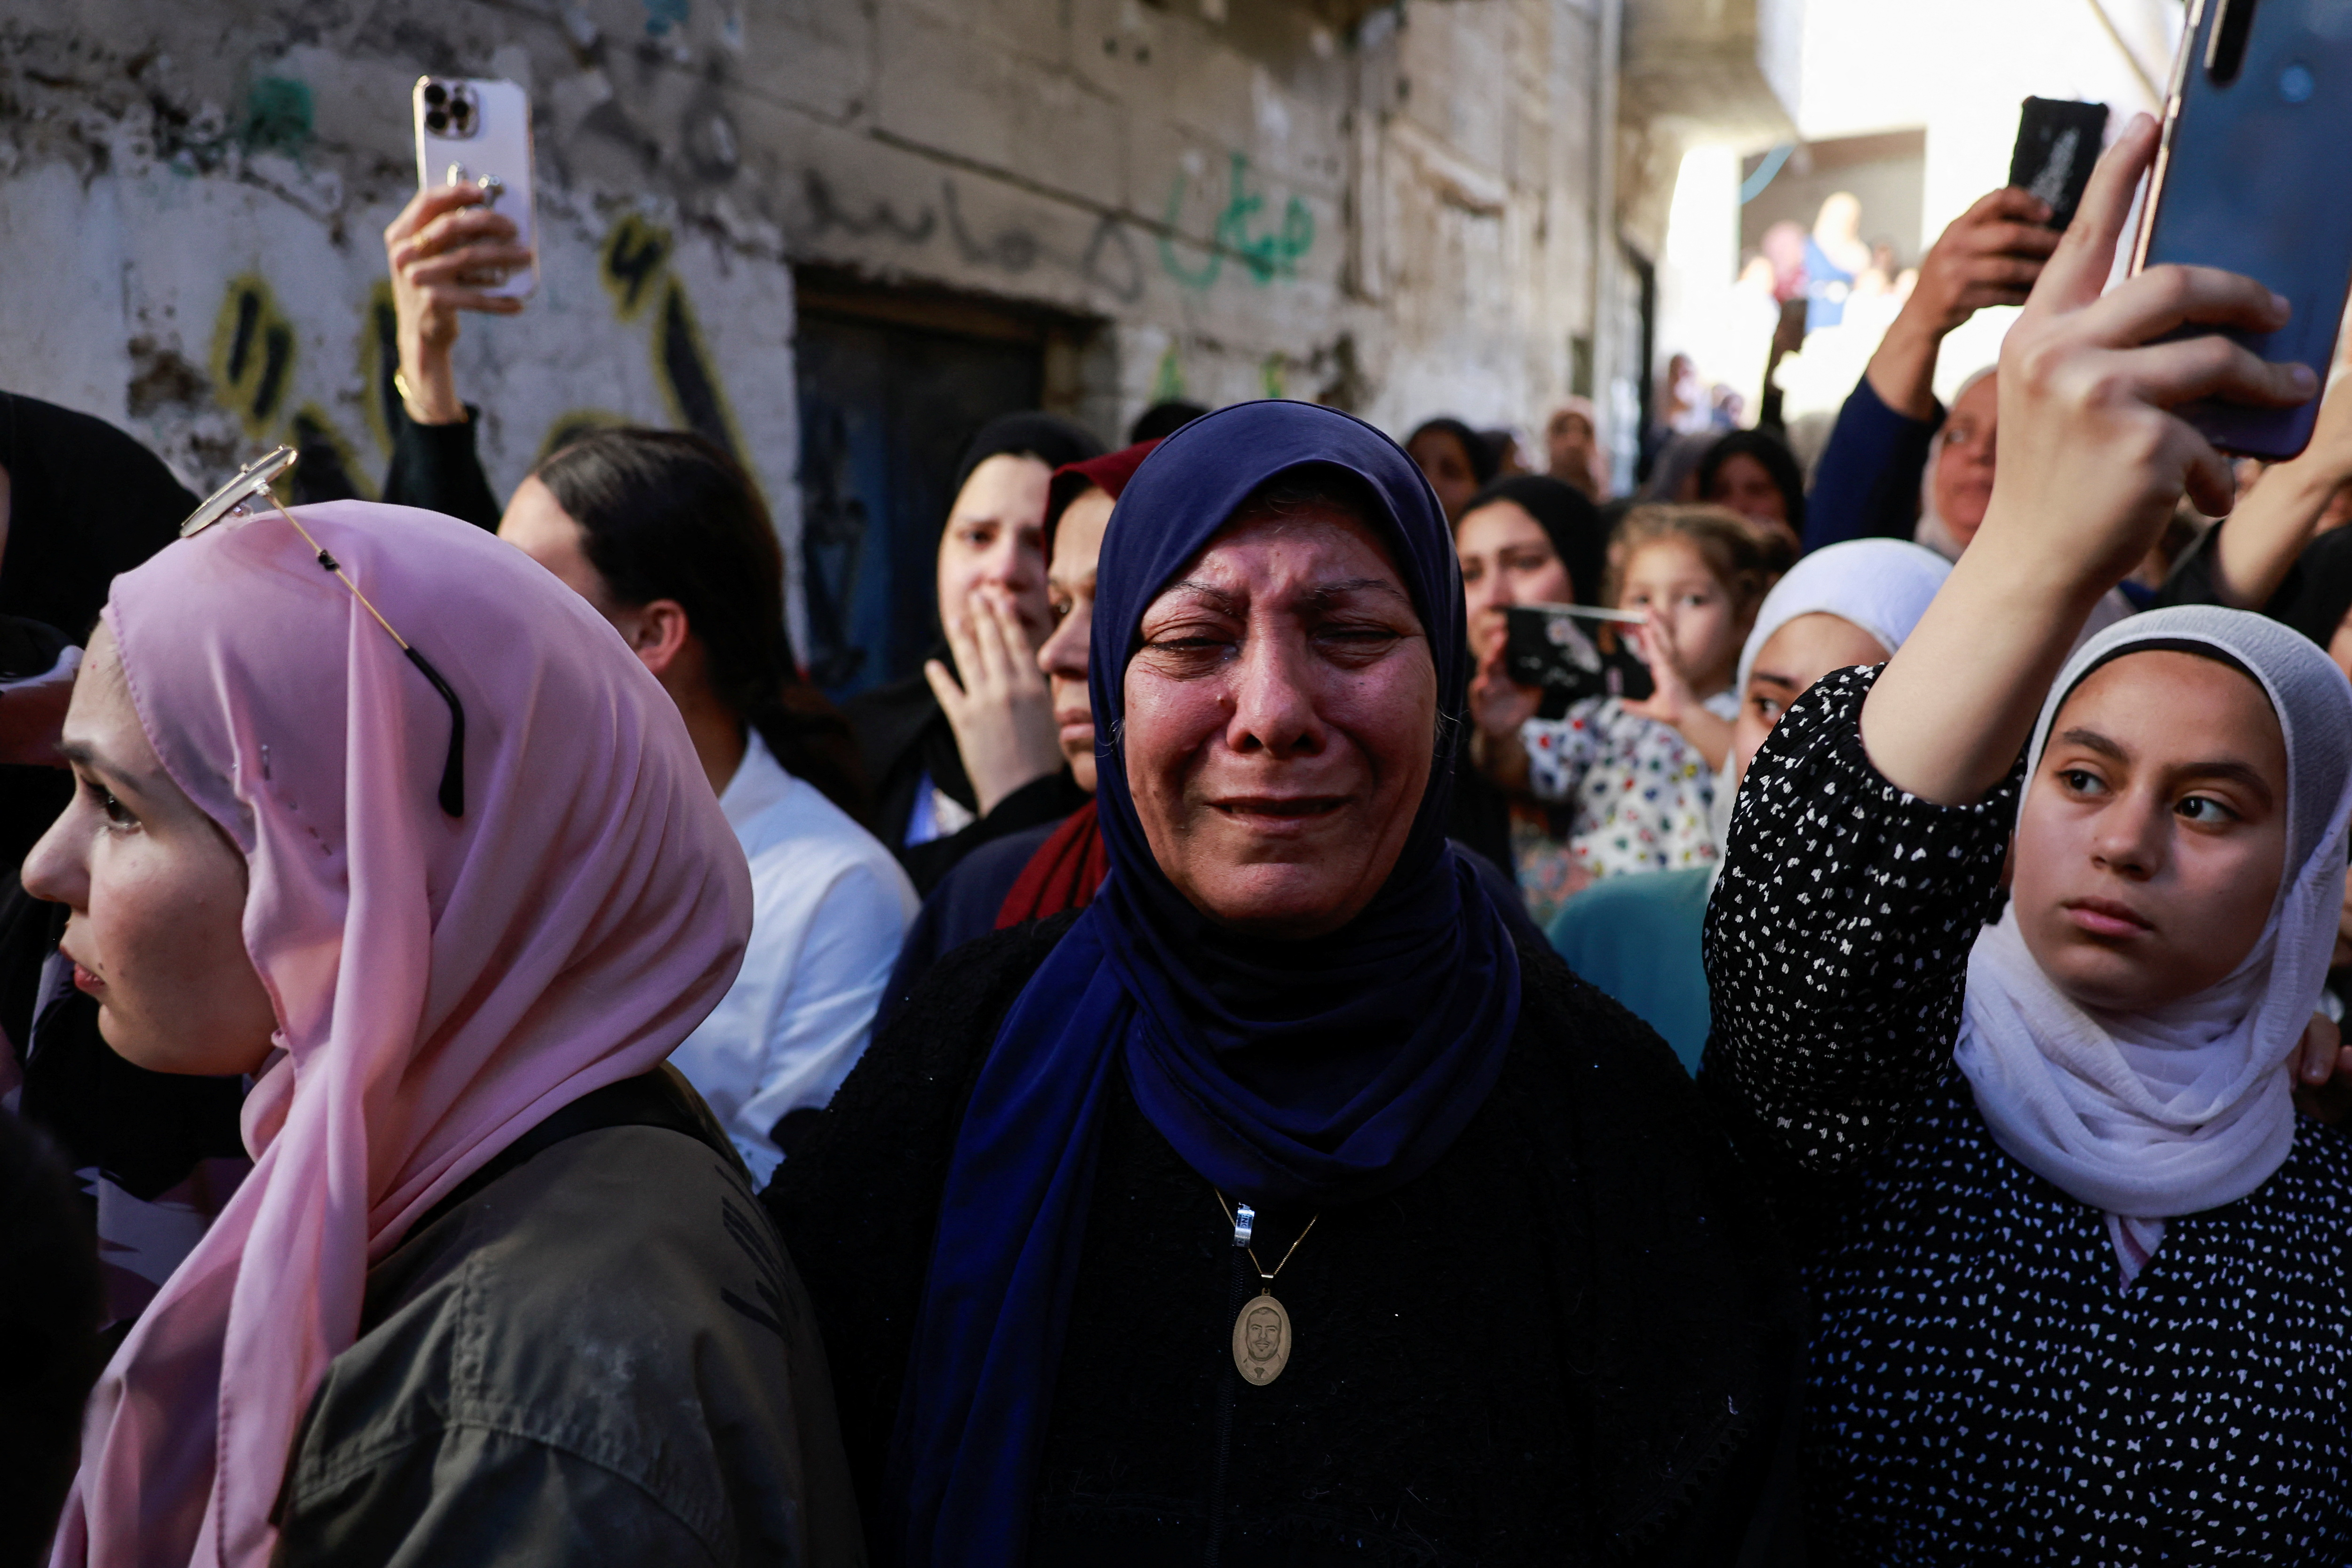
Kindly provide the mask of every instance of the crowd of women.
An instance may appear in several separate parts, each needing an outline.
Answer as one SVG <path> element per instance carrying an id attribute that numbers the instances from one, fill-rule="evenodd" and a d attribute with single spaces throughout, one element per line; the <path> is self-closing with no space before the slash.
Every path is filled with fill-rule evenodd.
<path id="1" fill-rule="evenodd" d="M 1122 450 L 1044 413 L 995 420 L 971 445 L 938 545 L 939 650 L 918 675 L 835 709 L 804 682 L 783 629 L 784 563 L 756 489 L 728 454 L 689 435 L 605 429 L 554 451 L 499 506 L 450 368 L 460 311 L 509 309 L 475 282 L 522 253 L 464 193 L 421 195 L 389 232 L 404 407 L 385 500 L 286 507 L 257 478 L 205 509 L 121 432 L 21 396 L 0 396 L 0 849 L 23 868 L 0 911 L 0 1304 L 16 1352 L 0 1381 L 0 1563 L 127 1564 L 2341 1562 L 2352 1552 L 2352 1074 L 2331 977 L 2352 969 L 2352 531 L 2331 529 L 2352 469 L 2352 391 L 2329 396 L 2303 458 L 2241 474 L 2171 410 L 2202 397 L 2287 406 L 2321 395 L 2315 367 L 2266 363 L 2221 330 L 2274 328 L 2284 306 L 2250 279 L 2167 268 L 2105 287 L 2156 129 L 2142 119 L 2110 149 L 2063 238 L 2021 192 L 1989 196 L 1939 243 L 1812 479 L 1767 434 L 1724 437 L 1640 503 L 1607 503 L 1588 411 L 1567 411 L 1550 474 L 1510 472 L 1477 431 L 1433 420 L 1401 444 L 1341 412 L 1290 402 L 1157 411 Z M 1642 670 L 1647 694 L 1528 685 L 1507 612 L 1538 606 L 1608 668 Z M 1983 303 L 2024 300 L 2000 364 L 1944 409 L 1929 392 L 1940 336 Z"/>

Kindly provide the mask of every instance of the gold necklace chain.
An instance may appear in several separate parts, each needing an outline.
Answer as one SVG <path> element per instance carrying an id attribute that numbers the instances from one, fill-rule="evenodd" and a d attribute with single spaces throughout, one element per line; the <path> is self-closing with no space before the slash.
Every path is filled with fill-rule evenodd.
<path id="1" fill-rule="evenodd" d="M 1265 1285 L 1269 1286 L 1315 1226 L 1320 1218 L 1319 1210 L 1294 1240 L 1272 1272 L 1265 1271 L 1255 1257 L 1254 1247 L 1244 1246 L 1244 1250 Z M 1238 1231 L 1239 1222 L 1231 1205 L 1223 1196 L 1221 1191 L 1212 1187 L 1229 1222 Z"/>

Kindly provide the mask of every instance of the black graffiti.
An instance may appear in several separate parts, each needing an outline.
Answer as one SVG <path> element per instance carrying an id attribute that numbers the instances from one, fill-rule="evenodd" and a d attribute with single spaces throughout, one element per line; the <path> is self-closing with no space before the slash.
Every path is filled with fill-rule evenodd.
<path id="1" fill-rule="evenodd" d="M 984 242 L 973 236 L 961 216 L 958 188 L 952 181 L 942 181 L 942 199 L 951 236 L 964 261 L 975 265 L 990 265 L 1012 274 L 1025 273 L 1036 264 L 1042 248 L 1035 236 L 1017 228 L 1008 228 Z"/>
<path id="2" fill-rule="evenodd" d="M 675 245 L 669 233 L 632 215 L 615 226 L 606 244 L 603 263 L 606 280 L 613 289 L 623 317 L 633 316 L 642 301 L 645 289 L 668 258 Z"/>
<path id="3" fill-rule="evenodd" d="M 224 367 L 229 386 L 243 388 L 258 355 L 258 368 L 244 411 L 251 423 L 265 424 L 276 415 L 287 391 L 295 352 L 295 341 L 291 326 L 281 321 L 271 319 L 262 289 L 249 286 L 239 289 L 235 298 L 235 319 Z"/>
<path id="4" fill-rule="evenodd" d="M 1122 303 L 1132 303 L 1142 295 L 1145 281 L 1142 265 L 1126 227 L 1115 216 L 1106 214 L 1100 218 L 1081 258 L 1078 269 L 1083 279 L 1102 288 Z"/>
<path id="5" fill-rule="evenodd" d="M 684 425 L 740 458 L 715 377 L 709 367 L 681 287 L 673 279 L 665 290 L 657 330 L 657 362 Z"/>
<path id="6" fill-rule="evenodd" d="M 912 245 L 925 243 L 937 229 L 937 214 L 926 205 L 913 220 L 901 218 L 887 202 L 877 201 L 863 218 L 847 212 L 835 198 L 830 184 L 814 169 L 803 172 L 803 191 L 814 232 L 821 235 L 836 229 L 859 238 L 881 235 Z"/>

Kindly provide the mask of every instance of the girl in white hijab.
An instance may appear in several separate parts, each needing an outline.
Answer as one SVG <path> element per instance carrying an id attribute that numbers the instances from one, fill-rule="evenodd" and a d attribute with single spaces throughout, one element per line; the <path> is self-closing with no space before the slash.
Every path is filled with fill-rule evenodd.
<path id="1" fill-rule="evenodd" d="M 2268 364 L 2211 326 L 2274 331 L 2286 307 L 2253 279 L 2168 268 L 2104 287 L 2157 128 L 2144 116 L 2116 142 L 2004 348 L 2001 471 L 1980 530 L 1885 669 L 1832 673 L 1795 703 L 1750 764 L 1708 917 L 1705 959 L 1717 1013 L 1701 1082 L 1719 1089 L 1800 1249 L 1816 1309 L 1808 1392 L 1811 1545 L 1838 1562 L 2342 1563 L 2352 1559 L 2352 1339 L 2342 1331 L 2352 1255 L 2352 1135 L 2294 1117 L 2290 1066 L 2318 997 L 2334 934 L 2352 800 L 2352 687 L 2315 647 L 2244 612 L 2179 609 L 2135 618 L 2068 652 L 2098 601 L 2142 556 L 2184 490 L 2207 510 L 2230 484 L 2228 463 L 2171 409 L 2200 396 L 2284 406 L 2317 391 L 2306 367 Z"/>

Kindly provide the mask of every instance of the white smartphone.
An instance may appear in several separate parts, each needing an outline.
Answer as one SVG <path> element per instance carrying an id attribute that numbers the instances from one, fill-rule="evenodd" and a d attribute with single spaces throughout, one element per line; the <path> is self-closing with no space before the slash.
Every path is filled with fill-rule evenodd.
<path id="1" fill-rule="evenodd" d="M 488 294 L 523 299 L 535 292 L 539 279 L 536 254 L 532 142 L 528 93 L 518 84 L 503 80 L 425 76 L 415 82 L 413 96 L 420 189 L 471 183 L 487 191 L 491 205 L 516 224 L 518 243 L 534 247 L 531 265 L 480 285 Z"/>

